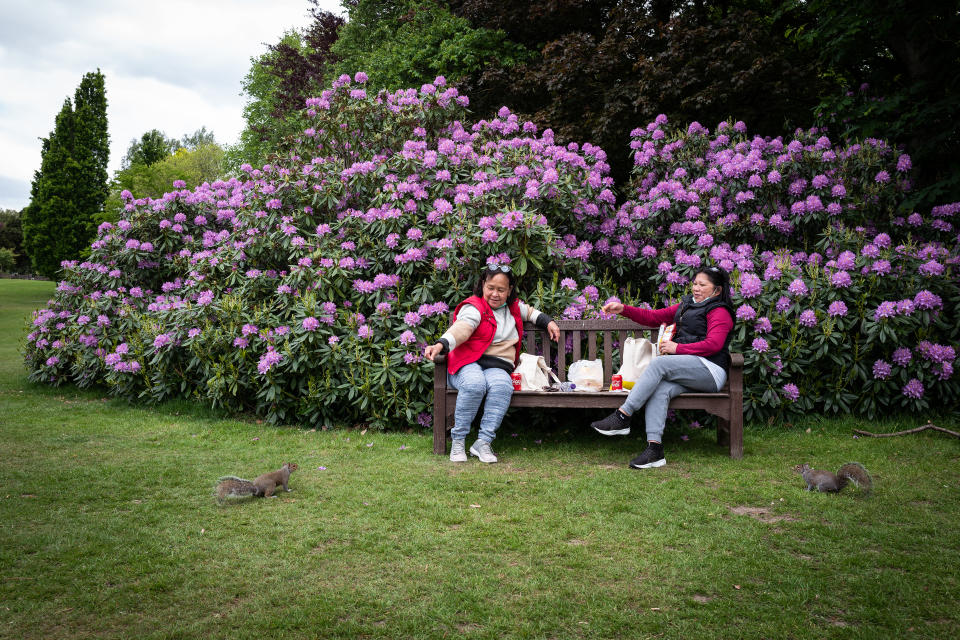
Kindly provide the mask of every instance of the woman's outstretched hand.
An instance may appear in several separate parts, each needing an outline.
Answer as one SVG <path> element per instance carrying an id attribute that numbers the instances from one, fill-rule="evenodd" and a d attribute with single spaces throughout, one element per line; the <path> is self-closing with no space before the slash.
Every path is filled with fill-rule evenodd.
<path id="1" fill-rule="evenodd" d="M 431 345 L 426 346 L 424 350 L 424 355 L 428 360 L 433 361 L 436 355 L 440 354 L 443 349 L 443 344 L 439 342 Z"/>
<path id="2" fill-rule="evenodd" d="M 620 302 L 615 301 L 611 301 L 604 305 L 601 309 L 606 313 L 619 314 L 624 310 L 624 305 Z"/>

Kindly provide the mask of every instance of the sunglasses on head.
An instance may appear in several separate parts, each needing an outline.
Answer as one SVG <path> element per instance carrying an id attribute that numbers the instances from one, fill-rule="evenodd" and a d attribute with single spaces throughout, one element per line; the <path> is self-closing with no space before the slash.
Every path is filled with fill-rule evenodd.
<path id="1" fill-rule="evenodd" d="M 511 272 L 511 268 L 507 265 L 503 265 L 496 263 L 490 263 L 486 265 L 486 269 L 491 272 L 499 271 L 503 273 L 507 273 Z"/>

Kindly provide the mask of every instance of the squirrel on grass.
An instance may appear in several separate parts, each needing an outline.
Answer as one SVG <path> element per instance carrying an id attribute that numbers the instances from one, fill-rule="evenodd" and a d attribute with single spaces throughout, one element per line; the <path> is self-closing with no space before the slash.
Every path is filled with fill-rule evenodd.
<path id="1" fill-rule="evenodd" d="M 252 481 L 247 480 L 232 476 L 224 476 L 219 479 L 216 489 L 216 495 L 218 502 L 222 503 L 231 498 L 256 497 L 275 497 L 274 492 L 278 485 L 282 485 L 283 489 L 288 492 L 292 490 L 288 486 L 290 474 L 298 468 L 297 463 L 285 462 L 279 470 L 262 474 Z"/>
<path id="2" fill-rule="evenodd" d="M 817 490 L 821 492 L 840 492 L 849 482 L 853 482 L 866 496 L 871 492 L 873 483 L 870 475 L 861 463 L 854 462 L 843 464 L 836 474 L 824 470 L 812 469 L 806 463 L 795 466 L 793 470 L 802 476 L 807 485 L 807 491 Z"/>

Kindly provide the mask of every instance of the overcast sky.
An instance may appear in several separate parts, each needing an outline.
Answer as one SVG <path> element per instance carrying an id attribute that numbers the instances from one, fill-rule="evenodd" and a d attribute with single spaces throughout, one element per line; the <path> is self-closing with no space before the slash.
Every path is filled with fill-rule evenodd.
<path id="1" fill-rule="evenodd" d="M 111 150 L 109 172 L 112 177 L 132 139 L 155 127 L 174 139 L 205 126 L 222 145 L 234 143 L 243 127 L 241 83 L 250 67 L 250 61 L 292 28 L 302 29 L 310 23 L 308 0 L 0 0 L 0 208 L 21 209 L 29 203 L 30 181 L 40 165 L 40 139 L 49 135 L 65 98 L 72 97 L 84 74 L 99 68 L 105 77 Z M 339 0 L 320 0 L 321 7 L 342 14 Z"/>

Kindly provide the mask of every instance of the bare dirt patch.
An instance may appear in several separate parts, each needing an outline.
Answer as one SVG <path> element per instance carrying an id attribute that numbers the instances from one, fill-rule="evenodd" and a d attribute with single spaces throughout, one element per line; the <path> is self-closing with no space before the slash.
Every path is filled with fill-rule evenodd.
<path id="1" fill-rule="evenodd" d="M 789 515 L 777 515 L 773 514 L 771 509 L 763 507 L 758 507 L 739 506 L 735 507 L 729 507 L 729 511 L 735 515 L 745 515 L 766 523 L 772 523 L 784 521 L 797 521 L 797 518 Z"/>

